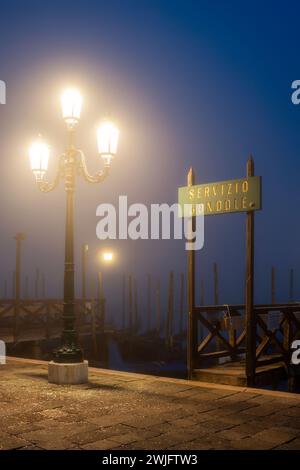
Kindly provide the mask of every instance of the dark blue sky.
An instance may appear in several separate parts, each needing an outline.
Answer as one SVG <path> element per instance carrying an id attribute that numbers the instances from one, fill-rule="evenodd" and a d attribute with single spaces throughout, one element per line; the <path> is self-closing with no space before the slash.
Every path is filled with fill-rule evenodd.
<path id="1" fill-rule="evenodd" d="M 110 179 L 102 185 L 94 188 L 79 182 L 76 198 L 76 227 L 77 253 L 82 242 L 90 243 L 93 257 L 102 246 L 95 236 L 95 208 L 100 202 L 115 202 L 119 194 L 128 194 L 130 202 L 176 202 L 178 187 L 184 185 L 188 166 L 194 166 L 198 183 L 244 176 L 247 156 L 253 152 L 257 174 L 263 176 L 263 209 L 256 218 L 256 300 L 270 301 L 270 268 L 273 263 L 278 269 L 278 300 L 288 299 L 288 269 L 294 266 L 298 298 L 300 293 L 299 215 L 300 108 L 291 103 L 291 82 L 300 78 L 299 39 L 300 3 L 295 1 L 281 2 L 116 0 L 104 1 L 1 1 L 0 30 L 0 78 L 7 82 L 7 105 L 0 106 L 1 210 L 1 275 L 10 277 L 14 267 L 14 243 L 11 236 L 22 229 L 28 237 L 24 245 L 24 271 L 33 276 L 36 265 L 46 272 L 53 293 L 61 281 L 62 271 L 64 215 L 64 196 L 62 188 L 54 194 L 42 195 L 35 188 L 28 164 L 27 149 L 31 139 L 41 132 L 52 148 L 52 171 L 55 165 L 55 156 L 64 149 L 64 128 L 60 118 L 59 95 L 65 84 L 75 84 L 83 91 L 84 105 L 77 143 L 87 152 L 90 168 L 97 169 L 100 164 L 96 152 L 95 124 L 108 111 L 119 124 L 121 133 L 119 154 L 114 162 Z M 245 216 L 236 214 L 207 218 L 205 247 L 197 256 L 201 275 L 207 282 L 207 302 L 211 301 L 212 262 L 220 263 L 221 302 L 237 302 L 243 299 Z M 182 242 L 137 241 L 109 244 L 120 253 L 118 262 L 107 274 L 119 285 L 117 274 L 126 271 L 166 275 L 170 268 L 178 272 L 185 269 L 185 255 Z"/>

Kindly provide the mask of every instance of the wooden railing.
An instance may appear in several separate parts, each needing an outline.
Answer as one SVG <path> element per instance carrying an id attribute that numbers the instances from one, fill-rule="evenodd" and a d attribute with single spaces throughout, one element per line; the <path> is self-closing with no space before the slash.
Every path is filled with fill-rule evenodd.
<path id="1" fill-rule="evenodd" d="M 10 299 L 0 300 L 0 338 L 6 339 L 7 342 L 14 342 L 26 340 L 26 334 L 34 338 L 36 334 L 37 339 L 47 339 L 59 336 L 62 328 L 63 301 L 58 299 L 22 300 L 18 301 Z M 105 299 L 89 299 L 85 300 L 79 299 L 75 299 L 75 308 L 77 328 L 80 334 L 96 334 L 96 332 L 104 330 L 105 312 Z"/>
<path id="2" fill-rule="evenodd" d="M 267 304 L 255 305 L 253 318 L 255 335 L 255 344 L 252 349 L 246 341 L 245 305 L 226 305 L 198 306 L 194 307 L 192 312 L 193 330 L 191 355 L 192 359 L 192 369 L 207 367 L 214 359 L 227 358 L 233 361 L 244 356 L 246 363 L 250 360 L 254 367 L 255 374 L 258 367 L 279 363 L 283 363 L 288 366 L 290 359 L 290 347 L 292 342 L 300 333 L 300 303 L 290 303 L 288 304 Z M 255 357 L 250 353 L 255 350 Z"/>

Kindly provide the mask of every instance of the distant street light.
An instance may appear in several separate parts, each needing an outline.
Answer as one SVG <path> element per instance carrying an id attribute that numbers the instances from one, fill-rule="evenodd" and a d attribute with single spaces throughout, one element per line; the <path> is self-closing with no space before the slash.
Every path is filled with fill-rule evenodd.
<path id="1" fill-rule="evenodd" d="M 88 173 L 84 153 L 75 146 L 74 140 L 75 128 L 80 119 L 82 104 L 82 98 L 77 89 L 67 89 L 61 97 L 62 115 L 67 127 L 69 138 L 69 144 L 64 154 L 60 157 L 56 176 L 53 182 L 49 183 L 46 179 L 50 151 L 48 145 L 40 139 L 33 143 L 29 150 L 30 164 L 39 189 L 43 192 L 48 192 L 56 188 L 61 179 L 65 181 L 66 200 L 65 258 L 64 277 L 64 296 L 63 319 L 62 345 L 54 351 L 54 363 L 72 364 L 83 362 L 83 354 L 78 341 L 78 335 L 75 328 L 74 291 L 74 245 L 73 208 L 73 200 L 76 176 L 80 173 L 88 183 L 100 183 L 108 176 L 111 162 L 117 152 L 119 132 L 113 123 L 107 120 L 102 123 L 97 131 L 97 137 L 99 153 L 104 162 L 104 169 L 93 176 Z"/>
<path id="2" fill-rule="evenodd" d="M 111 263 L 114 259 L 114 254 L 111 252 L 103 252 L 102 254 L 102 258 L 105 263 Z"/>

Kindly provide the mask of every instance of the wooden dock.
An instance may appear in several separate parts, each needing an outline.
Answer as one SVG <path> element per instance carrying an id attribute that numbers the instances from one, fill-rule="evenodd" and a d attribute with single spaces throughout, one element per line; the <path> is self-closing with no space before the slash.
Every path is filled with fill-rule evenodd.
<path id="1" fill-rule="evenodd" d="M 192 310 L 192 320 L 190 330 L 190 356 L 191 360 L 190 377 L 198 380 L 217 383 L 244 386 L 251 384 L 257 386 L 263 386 L 270 385 L 275 387 L 281 379 L 288 376 L 290 363 L 291 345 L 293 340 L 297 339 L 300 332 L 300 303 L 295 303 L 284 304 L 258 305 L 253 306 L 252 321 L 254 325 L 254 348 L 250 348 L 247 339 L 245 305 L 228 305 L 194 306 Z M 253 362 L 253 376 L 250 381 L 248 363 Z M 204 333 L 203 337 L 199 335 L 199 323 Z"/>
<path id="2" fill-rule="evenodd" d="M 193 370 L 193 379 L 204 382 L 222 384 L 245 387 L 247 386 L 247 378 L 245 370 L 245 361 L 234 361 L 205 368 L 201 368 Z M 271 385 L 275 388 L 279 381 L 286 376 L 286 367 L 284 362 L 272 364 L 269 365 L 258 366 L 256 370 L 256 386 L 261 387 Z"/>

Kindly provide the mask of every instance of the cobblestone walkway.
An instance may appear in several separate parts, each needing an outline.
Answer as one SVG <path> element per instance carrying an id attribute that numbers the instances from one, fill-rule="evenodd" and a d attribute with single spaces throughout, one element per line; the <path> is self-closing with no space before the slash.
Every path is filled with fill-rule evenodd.
<path id="1" fill-rule="evenodd" d="M 33 361 L 9 359 L 8 364 L 0 366 L 0 449 L 168 449 L 198 450 L 205 449 L 300 449 L 300 396 L 271 392 L 252 391 L 223 386 L 205 386 L 182 380 L 161 379 L 157 377 L 90 369 L 89 384 L 80 386 L 60 386 L 47 384 L 47 364 Z"/>

